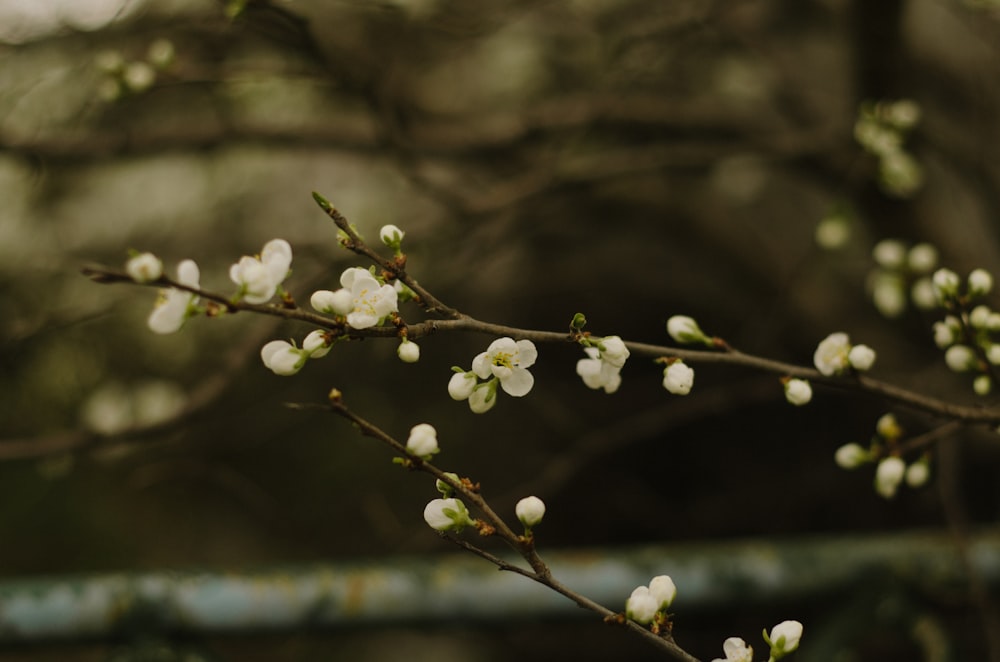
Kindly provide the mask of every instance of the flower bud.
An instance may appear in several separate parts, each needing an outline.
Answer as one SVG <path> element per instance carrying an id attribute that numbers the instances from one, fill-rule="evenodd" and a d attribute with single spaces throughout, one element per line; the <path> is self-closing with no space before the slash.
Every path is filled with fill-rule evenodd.
<path id="1" fill-rule="evenodd" d="M 899 485 L 903 479 L 906 468 L 904 461 L 900 458 L 895 456 L 882 459 L 877 466 L 875 480 L 875 489 L 878 494 L 887 499 L 891 498 L 894 496 Z"/>
<path id="2" fill-rule="evenodd" d="M 406 450 L 412 454 L 424 459 L 428 459 L 439 452 L 436 429 L 432 426 L 425 423 L 416 425 L 412 428 L 406 445 Z"/>
<path id="3" fill-rule="evenodd" d="M 911 298 L 914 304 L 921 310 L 928 311 L 935 309 L 938 303 L 933 285 L 929 277 L 923 277 L 916 280 L 911 287 Z"/>
<path id="4" fill-rule="evenodd" d="M 420 357 L 420 349 L 417 344 L 404 338 L 397 348 L 397 355 L 404 363 L 414 363 L 418 361 Z"/>
<path id="5" fill-rule="evenodd" d="M 137 283 L 145 283 L 157 280 L 162 276 L 163 269 L 163 265 L 161 260 L 151 253 L 145 252 L 134 256 L 127 261 L 125 268 L 126 273 Z"/>
<path id="6" fill-rule="evenodd" d="M 424 509 L 424 519 L 431 528 L 440 531 L 460 531 L 466 526 L 474 524 L 464 503 L 456 498 L 438 498 L 429 502 Z"/>
<path id="7" fill-rule="evenodd" d="M 497 400 L 496 391 L 498 380 L 494 379 L 489 382 L 480 384 L 473 389 L 468 399 L 469 405 L 472 412 L 479 414 L 487 412 L 495 406 Z"/>
<path id="8" fill-rule="evenodd" d="M 976 377 L 973 382 L 973 389 L 976 394 L 982 396 L 988 395 L 992 389 L 992 379 L 988 374 L 983 374 Z"/>
<path id="9" fill-rule="evenodd" d="M 405 234 L 401 229 L 394 225 L 383 225 L 379 233 L 381 241 L 387 246 L 394 249 L 398 248 Z"/>
<path id="10" fill-rule="evenodd" d="M 694 375 L 694 370 L 681 361 L 672 362 L 664 371 L 663 385 L 666 390 L 675 395 L 685 395 L 689 393 L 693 387 Z"/>
<path id="11" fill-rule="evenodd" d="M 835 454 L 835 461 L 838 466 L 844 469 L 853 469 L 869 461 L 870 457 L 869 452 L 857 443 L 848 443 L 838 448 Z"/>
<path id="12" fill-rule="evenodd" d="M 649 588 L 650 593 L 657 602 L 659 611 L 668 608 L 676 596 L 677 590 L 671 577 L 667 575 L 660 575 L 655 577 L 650 581 Z"/>
<path id="13" fill-rule="evenodd" d="M 647 624 L 652 622 L 659 608 L 656 599 L 652 596 L 648 587 L 644 586 L 638 586 L 631 594 L 627 600 L 625 610 L 627 618 L 641 624 Z"/>
<path id="14" fill-rule="evenodd" d="M 907 467 L 905 474 L 905 481 L 908 486 L 912 488 L 917 488 L 923 486 L 928 481 L 930 474 L 929 464 L 926 458 L 923 458 Z"/>
<path id="15" fill-rule="evenodd" d="M 673 340 L 682 344 L 689 344 L 700 343 L 708 345 L 712 345 L 712 339 L 707 336 L 700 328 L 697 322 L 689 316 L 676 315 L 669 318 L 667 325 L 667 331 Z"/>
<path id="16" fill-rule="evenodd" d="M 945 359 L 946 363 L 950 369 L 956 372 L 964 372 L 973 369 L 977 363 L 977 359 L 974 352 L 970 347 L 963 345 L 953 345 L 946 350 L 945 355 Z"/>
<path id="17" fill-rule="evenodd" d="M 265 344 L 261 351 L 261 357 L 264 365 L 278 375 L 288 376 L 298 373 L 305 361 L 306 355 L 303 351 L 296 348 L 286 341 L 282 340 L 275 340 Z"/>
<path id="18" fill-rule="evenodd" d="M 309 358 L 320 358 L 326 355 L 330 350 L 332 346 L 325 331 L 320 330 L 314 330 L 307 335 L 303 341 L 302 345 L 302 349 L 308 354 Z"/>
<path id="19" fill-rule="evenodd" d="M 526 529 L 530 529 L 540 523 L 544 516 L 546 508 L 544 502 L 536 496 L 530 496 L 520 499 L 516 505 L 515 510 L 516 516 Z"/>
<path id="20" fill-rule="evenodd" d="M 311 295 L 310 302 L 313 308 L 319 312 L 344 316 L 353 311 L 353 298 L 351 292 L 344 287 L 335 291 L 325 290 L 318 290 Z"/>
<path id="21" fill-rule="evenodd" d="M 968 281 L 968 294 L 973 297 L 978 297 L 986 295 L 991 291 L 993 284 L 993 277 L 987 270 L 979 268 L 973 271 L 969 274 Z"/>
<path id="22" fill-rule="evenodd" d="M 915 273 L 920 274 L 927 274 L 938 264 L 938 251 L 934 246 L 928 243 L 921 243 L 912 247 L 909 252 L 907 258 L 907 262 L 910 270 Z"/>
<path id="23" fill-rule="evenodd" d="M 476 375 L 470 371 L 466 372 L 455 372 L 452 376 L 448 384 L 448 391 L 451 398 L 458 401 L 469 399 L 475 389 L 477 382 Z"/>
<path id="24" fill-rule="evenodd" d="M 876 355 L 873 349 L 866 345 L 860 344 L 852 347 L 848 354 L 848 361 L 853 368 L 858 371 L 866 371 L 870 369 L 875 361 Z"/>
<path id="25" fill-rule="evenodd" d="M 886 239 L 877 243 L 873 249 L 873 257 L 876 263 L 887 269 L 895 270 L 900 268 L 905 264 L 907 253 L 906 247 L 901 241 L 893 239 Z"/>
<path id="26" fill-rule="evenodd" d="M 786 620 L 774 627 L 771 631 L 770 635 L 764 635 L 771 648 L 771 657 L 775 660 L 777 660 L 798 648 L 803 631 L 803 627 L 800 622 L 793 620 Z"/>
<path id="27" fill-rule="evenodd" d="M 950 325 L 943 321 L 939 321 L 934 323 L 933 327 L 935 344 L 941 349 L 945 349 L 954 343 L 958 339 L 958 335 L 955 329 Z"/>
<path id="28" fill-rule="evenodd" d="M 787 401 L 792 404 L 797 406 L 801 406 L 810 402 L 812 397 L 812 390 L 809 382 L 803 379 L 793 378 L 786 381 L 784 385 L 785 396 Z"/>
<path id="29" fill-rule="evenodd" d="M 440 492 L 445 499 L 451 497 L 454 492 L 454 488 L 450 484 L 438 478 L 435 482 L 436 489 Z M 445 475 L 457 483 L 461 482 L 458 474 L 451 472 L 445 472 Z"/>
<path id="30" fill-rule="evenodd" d="M 882 415 L 876 422 L 876 433 L 882 438 L 888 441 L 892 441 L 902 436 L 903 430 L 894 414 L 890 412 Z"/>
<path id="31" fill-rule="evenodd" d="M 616 368 L 622 368 L 630 354 L 625 344 L 619 336 L 609 336 L 602 339 L 599 343 L 600 356 L 601 360 Z"/>
<path id="32" fill-rule="evenodd" d="M 951 270 L 942 268 L 935 271 L 932 277 L 932 284 L 939 302 L 943 302 L 953 297 L 957 296 L 960 280 L 957 274 Z"/>

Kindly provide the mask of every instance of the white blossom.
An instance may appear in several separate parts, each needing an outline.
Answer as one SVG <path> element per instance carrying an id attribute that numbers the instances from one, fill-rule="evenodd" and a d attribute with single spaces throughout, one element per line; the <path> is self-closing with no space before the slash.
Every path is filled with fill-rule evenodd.
<path id="1" fill-rule="evenodd" d="M 621 383 L 620 369 L 606 361 L 602 360 L 600 350 L 595 347 L 585 347 L 584 350 L 588 357 L 577 362 L 576 372 L 590 389 L 603 389 L 608 394 L 616 392 Z"/>
<path id="2" fill-rule="evenodd" d="M 825 376 L 830 376 L 842 373 L 850 364 L 848 356 L 851 348 L 849 337 L 846 333 L 838 332 L 829 335 L 819 343 L 813 358 L 815 366 L 819 372 Z"/>
<path id="3" fill-rule="evenodd" d="M 725 658 L 716 658 L 711 662 L 753 662 L 753 648 L 747 645 L 743 639 L 738 637 L 730 637 L 725 640 L 723 644 L 723 650 L 726 656 Z"/>
<path id="4" fill-rule="evenodd" d="M 503 390 L 510 395 L 520 397 L 530 392 L 535 379 L 528 370 L 537 360 L 537 351 L 533 343 L 528 340 L 515 341 L 508 336 L 493 341 L 486 351 L 476 356 L 472 364 L 472 371 L 483 380 L 493 377 L 498 379 Z"/>
<path id="5" fill-rule="evenodd" d="M 777 659 L 792 652 L 798 648 L 803 631 L 803 627 L 801 623 L 794 620 L 787 620 L 775 625 L 768 637 L 768 641 L 771 647 L 771 657 Z"/>
<path id="6" fill-rule="evenodd" d="M 147 322 L 150 329 L 154 332 L 160 334 L 168 334 L 178 331 L 192 312 L 192 308 L 197 301 L 197 295 L 189 292 L 172 288 L 160 290 L 160 296 Z M 199 288 L 200 273 L 197 264 L 192 260 L 184 260 L 178 265 L 177 274 L 177 281 L 184 285 L 195 288 Z"/>
<path id="7" fill-rule="evenodd" d="M 837 450 L 835 454 L 835 461 L 838 466 L 844 469 L 854 469 L 868 461 L 870 456 L 868 452 L 861 445 L 852 442 L 841 446 Z"/>
<path id="8" fill-rule="evenodd" d="M 882 459 L 877 466 L 875 480 L 875 489 L 878 494 L 887 499 L 894 496 L 899 485 L 903 479 L 906 468 L 904 461 L 898 457 L 893 456 Z"/>
<path id="9" fill-rule="evenodd" d="M 125 267 L 126 273 L 136 282 L 141 283 L 145 283 L 157 280 L 162 276 L 163 266 L 162 261 L 152 253 L 144 252 L 133 257 L 128 260 Z"/>
<path id="10" fill-rule="evenodd" d="M 244 256 L 236 263 L 231 266 L 229 274 L 232 281 L 240 287 L 240 296 L 249 303 L 256 304 L 266 303 L 272 298 L 288 273 L 292 257 L 291 247 L 286 240 L 274 239 L 265 244 L 259 257 Z"/>
<path id="11" fill-rule="evenodd" d="M 439 498 L 431 501 L 426 505 L 423 515 L 425 520 L 430 527 L 439 531 L 459 531 L 466 526 L 474 524 L 464 503 L 456 498 Z"/>
<path id="12" fill-rule="evenodd" d="M 663 385 L 666 390 L 675 395 L 684 395 L 688 394 L 693 386 L 694 376 L 694 370 L 681 361 L 677 361 L 668 365 L 664 371 Z"/>
<path id="13" fill-rule="evenodd" d="M 418 361 L 420 357 L 420 346 L 404 337 L 397 348 L 397 355 L 404 363 L 414 363 Z"/>
<path id="14" fill-rule="evenodd" d="M 381 285 L 368 270 L 354 267 L 344 271 L 340 280 L 342 286 L 350 291 L 352 296 L 352 303 L 351 310 L 347 315 L 347 323 L 352 327 L 359 329 L 367 328 L 378 325 L 389 314 L 397 311 L 398 294 L 392 285 Z"/>
<path id="15" fill-rule="evenodd" d="M 992 379 L 989 374 L 983 374 L 976 377 L 973 382 L 973 389 L 976 394 L 982 396 L 988 395 L 991 391 L 993 386 Z"/>
<path id="16" fill-rule="evenodd" d="M 635 588 L 627 600 L 625 609 L 626 615 L 629 619 L 641 624 L 646 624 L 651 623 L 660 607 L 647 586 L 640 586 Z"/>
<path id="17" fill-rule="evenodd" d="M 786 400 L 790 403 L 797 406 L 805 405 L 811 401 L 812 395 L 811 385 L 808 381 L 803 379 L 793 378 L 786 381 L 784 385 L 784 389 Z"/>
<path id="18" fill-rule="evenodd" d="M 422 423 L 412 427 L 406 445 L 407 451 L 414 455 L 426 459 L 439 452 L 439 448 L 436 429 L 429 424 Z"/>
<path id="19" fill-rule="evenodd" d="M 539 524 L 542 520 L 546 510 L 544 502 L 539 498 L 535 496 L 530 496 L 520 499 L 515 507 L 515 512 L 518 519 L 527 530 Z"/>

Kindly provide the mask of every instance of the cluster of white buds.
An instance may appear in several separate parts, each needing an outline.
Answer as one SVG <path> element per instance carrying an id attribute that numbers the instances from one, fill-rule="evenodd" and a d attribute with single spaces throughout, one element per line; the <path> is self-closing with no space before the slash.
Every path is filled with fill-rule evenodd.
<path id="1" fill-rule="evenodd" d="M 677 588 L 669 575 L 660 575 L 653 578 L 647 586 L 643 585 L 634 589 L 626 602 L 625 613 L 627 618 L 641 624 L 645 625 L 653 622 L 658 615 L 664 615 L 676 596 Z"/>
<path id="2" fill-rule="evenodd" d="M 933 275 L 933 283 L 938 302 L 949 314 L 933 325 L 933 336 L 935 344 L 945 352 L 944 356 L 946 364 L 953 372 L 975 372 L 972 385 L 975 392 L 980 395 L 988 395 L 993 389 L 993 366 L 1000 365 L 1000 344 L 993 339 L 1000 331 L 1000 314 L 984 304 L 973 305 L 976 301 L 990 292 L 993 287 L 993 276 L 984 269 L 976 269 L 968 275 L 963 293 L 961 278 L 955 273 L 947 269 L 940 269 Z"/>
<path id="3" fill-rule="evenodd" d="M 356 329 L 364 329 L 381 325 L 390 314 L 398 312 L 398 292 L 394 286 L 381 282 L 372 271 L 357 267 L 352 267 L 344 271 L 340 278 L 341 288 L 335 291 L 325 290 L 318 290 L 311 295 L 310 302 L 313 308 L 320 312 L 345 317 L 348 325 Z"/>
<path id="4" fill-rule="evenodd" d="M 297 373 L 310 358 L 321 358 L 328 353 L 332 345 L 332 340 L 327 332 L 320 330 L 314 330 L 303 339 L 302 346 L 298 347 L 293 343 L 283 340 L 273 340 L 264 345 L 260 353 L 264 365 L 274 373 L 281 376 L 289 376 Z"/>
<path id="5" fill-rule="evenodd" d="M 471 370 L 467 371 L 459 367 L 453 367 L 454 373 L 448 384 L 449 395 L 456 401 L 468 400 L 471 411 L 481 413 L 488 411 L 495 405 L 498 387 L 511 396 L 522 397 L 531 391 L 535 379 L 528 369 L 533 366 L 537 358 L 537 351 L 534 344 L 529 340 L 520 340 L 516 341 L 509 337 L 504 337 L 493 341 L 488 347 L 486 351 L 479 354 L 473 359 Z"/>
<path id="6" fill-rule="evenodd" d="M 874 363 L 876 355 L 873 349 L 864 344 L 852 345 L 848 334 L 841 332 L 831 334 L 820 342 L 814 354 L 813 361 L 817 370 L 825 376 L 841 375 L 850 368 L 860 372 L 869 370 Z"/>
<path id="7" fill-rule="evenodd" d="M 585 338 L 581 340 L 588 358 L 578 360 L 576 367 L 576 372 L 590 389 L 602 389 L 609 394 L 617 391 L 621 383 L 620 372 L 630 354 L 625 344 L 619 336 L 608 336 L 603 338 Z"/>
<path id="8" fill-rule="evenodd" d="M 874 483 L 875 491 L 884 498 L 888 499 L 894 496 L 903 482 L 914 489 L 927 483 L 930 475 L 930 457 L 925 454 L 909 465 L 894 451 L 904 432 L 894 414 L 888 413 L 880 417 L 876 424 L 875 434 L 867 448 L 854 442 L 843 445 L 836 450 L 835 459 L 838 466 L 845 469 L 853 469 L 877 461 Z"/>
<path id="9" fill-rule="evenodd" d="M 763 638 L 770 648 L 769 662 L 776 662 L 798 648 L 803 632 L 803 626 L 799 621 L 791 620 L 786 620 L 773 627 L 769 633 L 765 630 L 763 634 Z M 730 637 L 723 642 L 723 651 L 726 658 L 716 658 L 711 662 L 753 662 L 753 648 L 747 644 L 741 637 Z"/>
<path id="10" fill-rule="evenodd" d="M 159 71 L 167 68 L 174 61 L 175 51 L 173 43 L 166 39 L 157 39 L 150 43 L 145 59 L 127 60 L 121 52 L 116 50 L 107 50 L 99 52 L 95 57 L 94 64 L 106 77 L 98 89 L 98 93 L 102 100 L 109 102 L 117 100 L 125 93 L 138 94 L 146 91 L 154 85 Z"/>
<path id="11" fill-rule="evenodd" d="M 906 151 L 903 144 L 907 135 L 919 123 L 921 112 L 919 105 L 911 100 L 905 99 L 896 101 L 866 102 L 861 105 L 854 129 L 855 140 L 868 152 L 878 158 L 878 182 L 883 191 L 891 195 L 902 198 L 909 197 L 919 189 L 923 182 L 923 170 L 913 155 Z"/>
<path id="12" fill-rule="evenodd" d="M 911 246 L 899 239 L 885 239 L 875 244 L 872 253 L 876 266 L 868 276 L 868 288 L 875 306 L 882 315 L 888 318 L 897 318 L 905 312 L 910 300 L 919 310 L 933 310 L 938 304 L 930 274 L 938 264 L 938 251 L 932 244 L 922 243 Z"/>

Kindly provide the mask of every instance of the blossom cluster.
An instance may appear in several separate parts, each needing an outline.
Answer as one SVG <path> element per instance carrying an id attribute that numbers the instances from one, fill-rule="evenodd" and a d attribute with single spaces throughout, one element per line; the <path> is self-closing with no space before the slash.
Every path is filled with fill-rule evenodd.
<path id="1" fill-rule="evenodd" d="M 650 624 L 659 616 L 664 615 L 676 596 L 677 590 L 672 578 L 667 575 L 660 575 L 653 578 L 648 585 L 637 586 L 626 601 L 625 613 L 627 618 L 641 624 Z"/>
<path id="2" fill-rule="evenodd" d="M 174 60 L 175 48 L 172 42 L 160 37 L 149 44 L 145 58 L 130 60 L 119 50 L 104 50 L 95 55 L 94 64 L 105 76 L 97 91 L 102 100 L 108 102 L 114 101 L 126 94 L 138 94 L 149 90 L 155 83 L 159 71 L 167 68 Z"/>
<path id="3" fill-rule="evenodd" d="M 974 372 L 973 389 L 978 395 L 986 395 L 992 391 L 994 367 L 1000 365 L 1000 343 L 994 341 L 994 336 L 1000 332 L 1000 314 L 985 304 L 973 305 L 976 301 L 990 292 L 993 286 L 993 276 L 984 269 L 976 269 L 969 274 L 962 292 L 962 281 L 958 275 L 947 269 L 940 269 L 932 276 L 936 295 L 942 307 L 949 312 L 944 318 L 933 325 L 934 342 L 944 353 L 945 364 L 954 372 Z"/>
<path id="4" fill-rule="evenodd" d="M 899 239 L 884 239 L 875 245 L 872 252 L 876 267 L 868 276 L 868 289 L 877 310 L 886 318 L 897 318 L 905 312 L 910 301 L 920 310 L 931 310 L 939 305 L 930 273 L 937 267 L 939 257 L 937 249 L 929 243 L 921 243 L 911 246 Z"/>
<path id="5" fill-rule="evenodd" d="M 786 620 L 773 627 L 769 633 L 765 631 L 763 636 L 770 649 L 770 661 L 775 662 L 798 648 L 803 632 L 803 626 L 799 621 L 791 620 Z M 753 662 L 753 648 L 746 643 L 741 637 L 730 637 L 723 642 L 723 651 L 726 658 L 716 658 L 711 662 Z"/>
<path id="6" fill-rule="evenodd" d="M 459 367 L 452 368 L 454 372 L 448 384 L 448 394 L 456 401 L 468 401 L 471 410 L 475 413 L 484 413 L 495 406 L 498 387 L 511 396 L 522 397 L 528 394 L 534 385 L 534 378 L 528 369 L 536 363 L 537 351 L 533 342 L 524 339 L 516 341 L 509 337 L 502 337 L 491 342 L 486 351 L 479 354 L 473 359 L 471 370 L 467 371 Z"/>
<path id="7" fill-rule="evenodd" d="M 866 448 L 855 442 L 845 444 L 838 448 L 835 454 L 835 460 L 838 466 L 845 469 L 854 469 L 866 464 L 877 462 L 874 480 L 874 490 L 882 497 L 888 499 L 893 497 L 903 482 L 914 489 L 926 483 L 930 475 L 930 458 L 925 453 L 908 466 L 898 452 L 898 446 L 904 432 L 897 419 L 891 412 L 880 417 L 876 424 L 875 434 Z"/>
<path id="8" fill-rule="evenodd" d="M 873 349 L 866 345 L 861 344 L 853 345 L 847 333 L 837 332 L 829 335 L 819 343 L 813 357 L 813 361 L 817 370 L 825 376 L 841 375 L 850 369 L 858 371 L 868 371 L 874 363 L 876 355 Z"/>
<path id="9" fill-rule="evenodd" d="M 905 138 L 919 122 L 922 111 L 917 103 L 908 99 L 895 101 L 867 102 L 861 105 L 854 129 L 854 136 L 858 143 L 878 160 L 878 182 L 883 191 L 895 197 L 906 198 L 915 193 L 923 183 L 923 170 L 918 161 L 904 147 Z"/>

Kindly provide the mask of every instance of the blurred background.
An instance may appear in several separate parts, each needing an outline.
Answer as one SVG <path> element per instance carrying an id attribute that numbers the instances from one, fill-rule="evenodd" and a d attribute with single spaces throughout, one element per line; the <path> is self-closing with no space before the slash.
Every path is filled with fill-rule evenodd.
<path id="1" fill-rule="evenodd" d="M 269 339 L 305 336 L 307 326 L 246 315 L 191 320 L 177 335 L 156 336 L 145 327 L 155 290 L 94 284 L 79 273 L 87 263 L 120 268 L 131 249 L 156 252 L 172 275 L 180 259 L 196 259 L 205 289 L 230 293 L 229 265 L 279 236 L 294 246 L 293 274 L 284 285 L 303 306 L 314 288 L 334 288 L 343 268 L 366 265 L 337 245 L 335 228 L 309 196 L 320 191 L 370 239 L 388 222 L 403 228 L 411 274 L 445 302 L 481 320 L 559 332 L 581 311 L 595 334 L 669 345 L 663 323 L 673 314 L 693 315 L 705 329 L 747 352 L 809 366 L 817 342 L 839 330 L 879 351 L 873 377 L 958 403 L 976 403 L 968 377 L 948 372 L 929 328 L 941 316 L 905 303 L 914 274 L 880 271 L 871 254 L 878 241 L 929 242 L 958 274 L 1000 265 L 1000 6 L 991 0 L 607 0 L 601 1 L 321 0 L 0 0 L 0 583 L 90 573 L 199 569 L 228 574 L 277 565 L 436 558 L 457 551 L 426 528 L 420 512 L 436 493 L 428 478 L 399 471 L 388 452 L 327 413 L 289 410 L 284 402 L 319 402 L 336 386 L 355 410 L 399 438 L 420 421 L 436 425 L 443 450 L 438 464 L 474 478 L 502 514 L 528 492 L 544 498 L 549 514 L 538 534 L 541 551 L 585 548 L 604 558 L 640 545 L 724 545 L 849 540 L 917 531 L 943 535 L 960 554 L 971 536 L 996 525 L 1000 453 L 995 432 L 969 426 L 935 446 L 931 483 L 884 501 L 873 492 L 871 467 L 845 473 L 832 462 L 835 449 L 848 441 L 868 442 L 880 415 L 893 410 L 911 438 L 941 422 L 868 396 L 818 387 L 809 407 L 790 407 L 775 376 L 716 366 L 699 367 L 691 396 L 672 397 L 660 386 L 662 367 L 634 357 L 615 396 L 587 390 L 574 373 L 578 347 L 541 346 L 534 391 L 478 417 L 445 395 L 451 365 L 467 367 L 492 337 L 442 334 L 422 340 L 420 363 L 402 364 L 392 342 L 345 343 L 292 378 L 277 377 L 262 366 L 258 349 Z M 653 649 L 586 616 L 527 622 L 514 613 L 488 622 L 443 617 L 434 627 L 394 624 L 229 634 L 114 628 L 112 637 L 0 641 L 0 660 L 330 659 L 417 660 L 655 659 Z M 675 603 L 678 642 L 704 660 L 720 655 L 723 638 L 737 635 L 765 650 L 756 633 L 788 617 L 807 623 L 801 660 L 999 660 L 993 600 L 985 581 L 916 586 L 882 569 L 828 591 L 781 602 L 723 585 L 723 599 L 697 609 Z"/>

